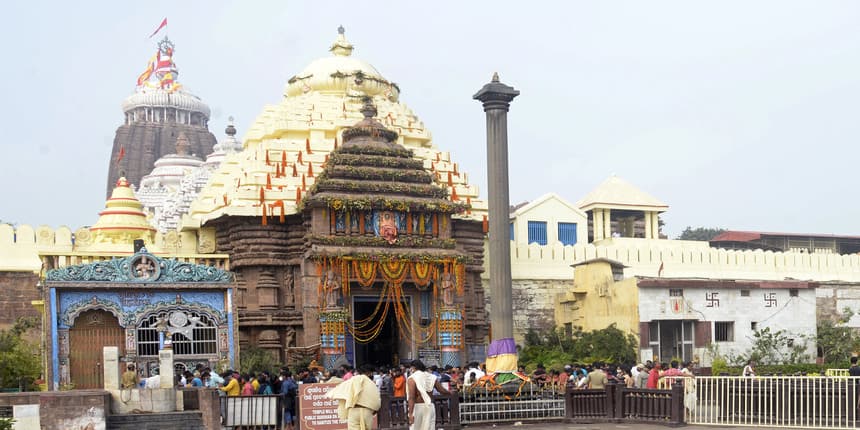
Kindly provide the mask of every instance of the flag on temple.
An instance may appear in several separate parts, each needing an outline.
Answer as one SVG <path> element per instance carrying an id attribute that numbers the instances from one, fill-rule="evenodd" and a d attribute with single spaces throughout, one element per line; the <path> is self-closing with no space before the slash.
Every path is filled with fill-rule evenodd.
<path id="1" fill-rule="evenodd" d="M 143 73 L 140 74 L 137 80 L 137 85 L 139 86 L 143 85 L 147 81 L 148 81 L 154 71 L 156 59 L 156 54 L 148 61 L 146 69 Z"/>
<path id="2" fill-rule="evenodd" d="M 117 166 L 118 166 L 125 155 L 125 150 L 124 146 L 121 146 L 120 150 L 117 157 L 116 162 Z"/>
<path id="3" fill-rule="evenodd" d="M 148 37 L 151 38 L 156 35 L 159 31 L 165 27 L 166 27 L 167 23 L 167 18 L 165 17 L 159 25 L 157 29 Z"/>

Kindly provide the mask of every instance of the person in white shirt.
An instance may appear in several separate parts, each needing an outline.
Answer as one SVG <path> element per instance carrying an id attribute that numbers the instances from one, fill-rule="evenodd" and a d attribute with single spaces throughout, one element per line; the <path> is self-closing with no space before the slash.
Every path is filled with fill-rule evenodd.
<path id="1" fill-rule="evenodd" d="M 481 378 L 485 376 L 485 374 L 479 367 L 478 362 L 473 362 L 468 365 L 469 369 L 467 371 L 464 376 L 464 386 L 470 386 L 474 384 Z"/>

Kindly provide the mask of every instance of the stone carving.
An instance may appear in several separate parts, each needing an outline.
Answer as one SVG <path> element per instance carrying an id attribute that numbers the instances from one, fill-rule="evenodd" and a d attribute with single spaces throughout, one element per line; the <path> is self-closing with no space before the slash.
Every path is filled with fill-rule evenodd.
<path id="1" fill-rule="evenodd" d="M 325 308 L 334 308 L 340 306 L 341 296 L 341 286 L 336 274 L 333 270 L 329 270 L 324 276 L 324 281 L 323 285 L 325 293 Z"/>
<path id="2" fill-rule="evenodd" d="M 454 296 L 455 278 L 452 273 L 443 273 L 441 280 L 441 286 L 443 303 L 445 307 L 450 307 L 454 305 Z"/>
<path id="3" fill-rule="evenodd" d="M 288 327 L 285 332 L 285 341 L 284 343 L 286 348 L 289 348 L 294 346 L 296 334 L 296 330 L 292 327 Z"/>
<path id="4" fill-rule="evenodd" d="M 286 270 L 284 280 L 284 284 L 285 288 L 284 293 L 284 304 L 289 307 L 294 306 L 295 302 L 294 289 L 294 280 L 293 271 L 291 267 Z"/>
<path id="5" fill-rule="evenodd" d="M 163 259 L 150 254 L 143 247 L 138 253 L 132 256 L 87 264 L 69 266 L 48 271 L 46 277 L 46 281 L 85 282 L 153 282 L 166 283 L 189 282 L 231 282 L 233 278 L 231 273 L 214 267 L 184 262 L 173 259 Z"/>

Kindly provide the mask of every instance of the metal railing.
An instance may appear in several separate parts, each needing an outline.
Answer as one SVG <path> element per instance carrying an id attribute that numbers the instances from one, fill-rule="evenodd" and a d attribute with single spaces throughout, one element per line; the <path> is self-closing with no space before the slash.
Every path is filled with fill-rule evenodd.
<path id="1" fill-rule="evenodd" d="M 252 396 L 232 396 L 220 397 L 222 425 L 228 428 L 263 428 L 280 429 L 283 419 L 282 395 L 254 395 Z"/>
<path id="2" fill-rule="evenodd" d="M 657 423 L 667 425 L 682 425 L 684 421 L 684 386 L 679 383 L 668 389 L 648 389 L 628 388 L 622 385 L 612 384 L 608 385 L 603 389 L 569 389 L 566 394 L 566 420 L 573 422 L 582 421 L 589 422 L 600 421 Z"/>
<path id="3" fill-rule="evenodd" d="M 860 377 L 808 377 L 786 376 L 750 377 L 730 377 L 720 376 L 689 378 L 684 379 L 686 398 L 684 402 L 689 423 L 716 425 L 837 429 L 857 427 L 858 391 L 860 387 Z"/>
<path id="4" fill-rule="evenodd" d="M 407 399 L 404 397 L 394 397 L 386 393 L 381 393 L 381 407 L 377 414 L 378 426 L 379 429 L 405 429 L 409 428 L 407 409 Z M 436 410 L 436 429 L 457 429 L 461 428 L 459 416 L 459 399 L 456 394 L 451 396 L 435 395 L 431 397 Z"/>
<path id="5" fill-rule="evenodd" d="M 563 392 L 551 385 L 526 384 L 514 386 L 510 391 L 499 388 L 492 390 L 481 387 L 467 388 L 461 395 L 459 406 L 459 417 L 462 424 L 510 422 L 518 421 L 563 419 L 565 415 L 565 397 Z"/>

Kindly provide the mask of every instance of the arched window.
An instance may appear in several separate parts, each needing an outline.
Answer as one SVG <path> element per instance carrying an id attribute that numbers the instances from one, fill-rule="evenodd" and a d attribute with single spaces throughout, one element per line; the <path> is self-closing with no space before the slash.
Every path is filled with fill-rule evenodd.
<path id="1" fill-rule="evenodd" d="M 137 329 L 137 348 L 138 356 L 157 356 L 159 349 L 159 335 L 156 326 L 160 320 L 170 321 L 166 323 L 173 329 L 172 342 L 172 348 L 175 356 L 213 355 L 217 354 L 217 327 L 215 323 L 208 315 L 193 311 L 173 310 L 169 311 L 161 311 L 150 315 L 141 322 Z"/>

